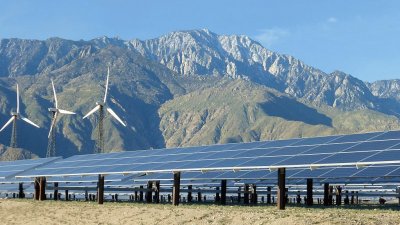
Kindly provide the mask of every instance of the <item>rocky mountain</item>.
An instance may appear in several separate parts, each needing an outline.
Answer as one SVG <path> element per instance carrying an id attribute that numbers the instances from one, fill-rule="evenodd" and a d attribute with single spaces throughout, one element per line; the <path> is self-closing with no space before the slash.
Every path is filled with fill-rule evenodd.
<path id="1" fill-rule="evenodd" d="M 367 83 L 339 71 L 327 73 L 312 67 L 291 56 L 283 55 L 270 51 L 249 37 L 236 35 L 218 35 L 207 30 L 177 31 L 152 40 L 125 40 L 103 37 L 87 41 L 75 41 L 53 38 L 42 40 L 0 39 L 0 123 L 4 124 L 15 105 L 15 82 L 20 85 L 23 112 L 43 128 L 37 130 L 22 123 L 18 123 L 19 146 L 41 157 L 45 155 L 50 117 L 46 109 L 53 104 L 50 78 L 54 79 L 61 107 L 78 112 L 78 116 L 62 116 L 57 127 L 57 150 L 59 155 L 67 156 L 79 153 L 91 153 L 94 147 L 96 122 L 95 115 L 84 121 L 81 116 L 93 107 L 94 103 L 102 97 L 107 66 L 111 67 L 110 104 L 129 126 L 124 128 L 110 118 L 105 119 L 106 143 L 107 151 L 114 151 L 248 141 L 391 129 L 397 129 L 399 125 L 400 101 L 398 80 Z M 0 143 L 7 145 L 10 139 L 11 128 L 0 133 Z"/>

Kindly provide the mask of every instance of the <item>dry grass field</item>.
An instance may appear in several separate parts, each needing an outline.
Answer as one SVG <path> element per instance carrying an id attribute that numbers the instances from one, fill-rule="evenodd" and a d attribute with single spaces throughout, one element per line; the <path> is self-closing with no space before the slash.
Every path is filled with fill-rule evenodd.
<path id="1" fill-rule="evenodd" d="M 114 203 L 108 202 L 103 205 L 98 205 L 93 202 L 72 202 L 52 201 L 36 202 L 32 200 L 5 200 L 3 198 L 0 202 L 0 224 L 71 224 L 75 225 L 86 224 L 166 224 L 170 225 L 175 224 L 282 224 L 286 225 L 299 224 L 400 224 L 400 212 L 395 206 L 391 207 L 367 206 L 369 207 L 344 207 L 338 208 L 334 207 L 328 208 L 317 207 L 311 208 L 288 206 L 286 211 L 280 211 L 272 206 L 228 206 L 206 205 L 183 205 L 176 207 L 170 205 L 156 204 L 122 203 Z"/>

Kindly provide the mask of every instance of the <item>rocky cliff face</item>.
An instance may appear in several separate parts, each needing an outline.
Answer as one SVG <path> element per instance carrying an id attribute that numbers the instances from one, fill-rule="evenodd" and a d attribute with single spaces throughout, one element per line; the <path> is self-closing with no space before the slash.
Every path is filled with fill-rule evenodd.
<path id="1" fill-rule="evenodd" d="M 22 96 L 22 110 L 43 128 L 38 130 L 21 124 L 19 135 L 21 146 L 40 156 L 44 156 L 50 119 L 46 108 L 52 106 L 52 91 L 50 87 L 50 78 L 54 79 L 62 106 L 83 115 L 92 107 L 95 101 L 101 99 L 107 66 L 111 67 L 110 103 L 128 124 L 128 128 L 122 128 L 110 118 L 106 118 L 106 148 L 110 151 L 156 148 L 166 146 L 199 145 L 225 142 L 283 138 L 388 129 L 397 129 L 400 110 L 399 80 L 366 83 L 338 70 L 329 74 L 312 67 L 291 56 L 283 55 L 270 51 L 248 37 L 237 35 L 219 35 L 207 30 L 177 31 L 152 40 L 125 40 L 103 37 L 87 41 L 75 41 L 53 38 L 44 41 L 13 39 L 0 39 L 0 123 L 4 124 L 15 105 L 15 81 L 20 84 Z M 57 129 L 58 153 L 65 156 L 78 153 L 90 153 L 93 149 L 95 134 L 92 130 L 98 125 L 94 116 L 84 122 L 80 116 L 70 117 L 61 117 Z M 9 144 L 11 130 L 0 133 L 0 143 Z"/>

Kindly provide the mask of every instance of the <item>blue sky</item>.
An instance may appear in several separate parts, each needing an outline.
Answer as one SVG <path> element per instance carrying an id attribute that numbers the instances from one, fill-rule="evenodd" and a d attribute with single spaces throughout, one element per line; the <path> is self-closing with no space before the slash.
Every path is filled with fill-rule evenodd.
<path id="1" fill-rule="evenodd" d="M 366 81 L 400 78 L 400 1 L 358 0 L 282 0 L 276 1 L 264 0 L 204 0 L 200 1 L 178 0 L 129 1 L 125 0 L 70 0 L 66 1 L 44 0 L 0 0 L 0 38 L 12 38 L 46 39 L 54 36 L 76 40 L 82 39 L 86 40 L 105 35 L 111 37 L 117 36 L 123 39 L 145 39 L 157 37 L 172 31 L 181 30 L 207 28 L 219 34 L 242 34 L 247 35 L 263 44 L 267 48 L 280 53 L 292 55 L 308 64 L 328 72 L 340 70 Z"/>

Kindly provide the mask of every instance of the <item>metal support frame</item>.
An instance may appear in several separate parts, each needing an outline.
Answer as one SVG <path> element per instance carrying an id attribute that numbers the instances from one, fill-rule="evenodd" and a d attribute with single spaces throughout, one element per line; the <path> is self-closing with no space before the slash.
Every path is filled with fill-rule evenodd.
<path id="1" fill-rule="evenodd" d="M 179 204 L 180 192 L 180 178 L 181 173 L 179 172 L 175 172 L 174 174 L 174 178 L 172 194 L 172 204 L 176 206 L 180 205 Z"/>
<path id="2" fill-rule="evenodd" d="M 308 206 L 312 206 L 313 204 L 313 179 L 307 179 L 307 201 L 306 205 Z"/>
<path id="3" fill-rule="evenodd" d="M 97 196 L 98 204 L 103 204 L 104 200 L 104 175 L 99 174 L 98 178 L 97 191 Z"/>
<path id="4" fill-rule="evenodd" d="M 278 179 L 277 198 L 277 207 L 279 210 L 283 210 L 285 209 L 286 201 L 286 196 L 285 191 L 286 193 L 285 183 L 286 169 L 284 168 L 279 168 L 277 174 L 278 172 Z"/>

